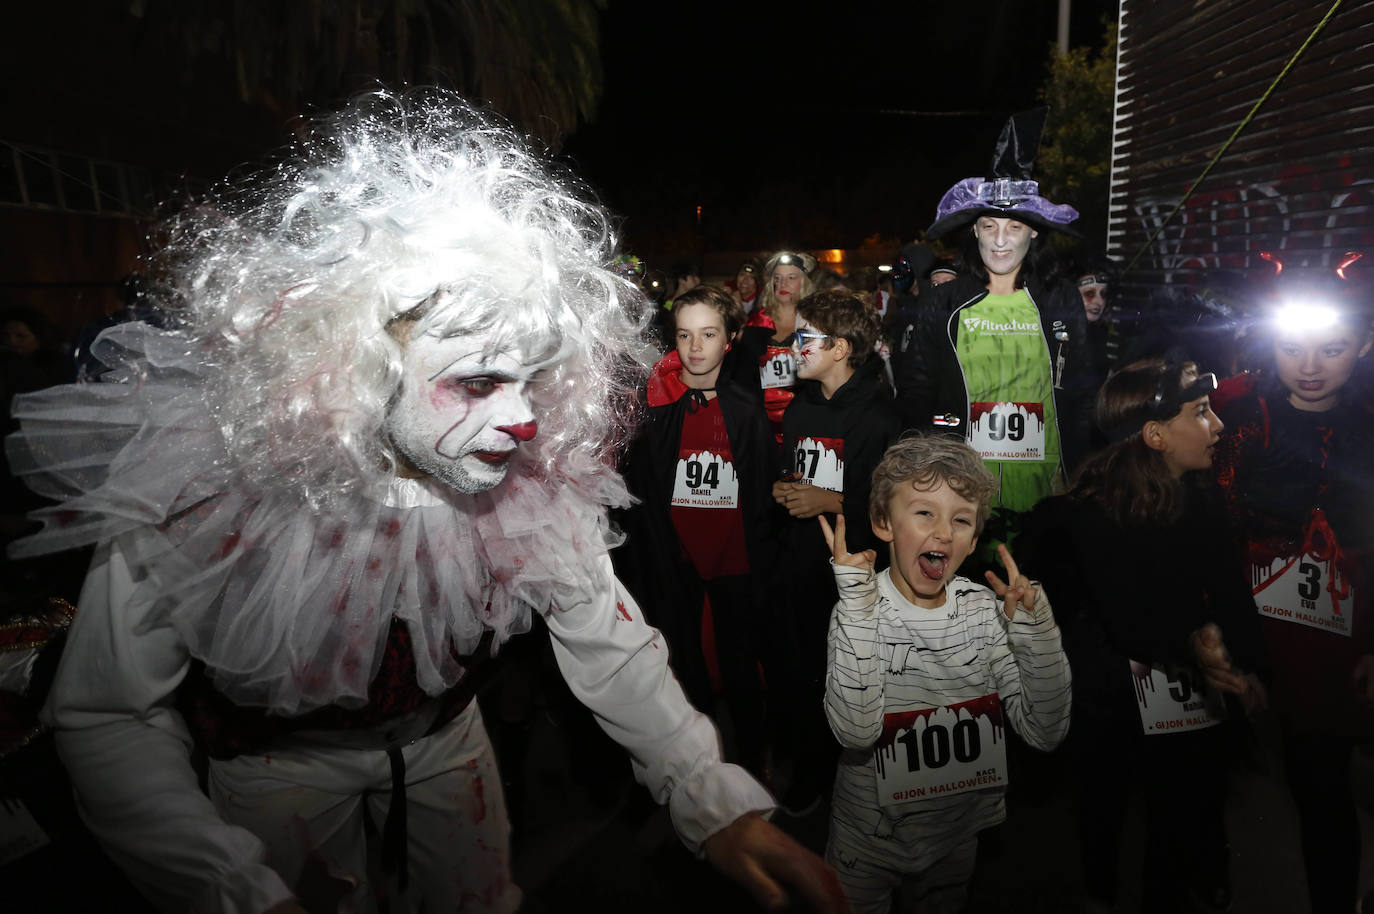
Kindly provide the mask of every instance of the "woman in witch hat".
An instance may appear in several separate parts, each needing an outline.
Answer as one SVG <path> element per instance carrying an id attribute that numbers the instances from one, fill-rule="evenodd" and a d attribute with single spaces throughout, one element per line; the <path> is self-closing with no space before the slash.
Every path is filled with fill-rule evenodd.
<path id="1" fill-rule="evenodd" d="M 909 344 L 914 356 L 903 360 L 897 382 L 899 407 L 906 427 L 948 432 L 968 439 L 1000 482 L 987 539 L 1011 542 L 1017 516 L 1060 484 L 1086 447 L 1093 388 L 1085 356 L 1086 326 L 1080 295 L 1070 283 L 1052 280 L 1041 261 L 1049 231 L 1072 232 L 1067 225 L 1079 216 L 1074 207 L 1054 204 L 1040 195 L 1037 183 L 1029 178 L 1043 124 L 1044 108 L 1011 117 L 999 138 L 990 176 L 963 178 L 944 195 L 925 237 L 936 239 L 959 233 L 965 268 L 961 276 L 922 295 L 922 307 Z"/>

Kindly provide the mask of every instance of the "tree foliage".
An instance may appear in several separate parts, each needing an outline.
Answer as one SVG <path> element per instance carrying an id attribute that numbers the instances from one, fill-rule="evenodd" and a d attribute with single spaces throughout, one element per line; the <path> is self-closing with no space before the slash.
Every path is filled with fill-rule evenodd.
<path id="1" fill-rule="evenodd" d="M 142 44 L 151 49 L 180 49 L 180 70 L 187 79 L 202 61 L 231 66 L 242 101 L 263 106 L 284 121 L 310 103 L 327 104 L 381 82 L 396 89 L 409 85 L 437 85 L 455 89 L 477 103 L 488 103 L 522 129 L 556 149 L 579 122 L 592 120 L 603 89 L 599 13 L 607 0 L 311 0 L 307 2 L 270 2 L 251 0 L 129 0 L 128 13 L 142 23 Z"/>
<path id="2" fill-rule="evenodd" d="M 1042 192 L 1052 201 L 1069 203 L 1079 209 L 1081 216 L 1075 227 L 1084 235 L 1084 244 L 1092 250 L 1105 247 L 1109 192 L 1117 46 L 1117 23 L 1107 23 L 1102 49 L 1079 47 L 1062 54 L 1055 48 L 1051 48 L 1048 79 L 1038 95 L 1050 107 L 1037 164 Z"/>

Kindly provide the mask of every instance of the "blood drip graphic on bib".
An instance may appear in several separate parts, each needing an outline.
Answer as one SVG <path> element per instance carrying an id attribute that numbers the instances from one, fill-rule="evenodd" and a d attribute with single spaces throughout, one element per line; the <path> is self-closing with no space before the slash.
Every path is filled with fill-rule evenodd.
<path id="1" fill-rule="evenodd" d="M 709 451 L 684 453 L 678 460 L 671 505 L 681 507 L 706 508 L 736 508 L 739 502 L 739 484 L 735 469 L 729 457 Z"/>
<path id="2" fill-rule="evenodd" d="M 830 491 L 843 493 L 844 465 L 844 442 L 843 438 L 809 437 L 796 442 L 793 467 L 799 481 L 818 486 Z"/>
<path id="3" fill-rule="evenodd" d="M 970 444 L 986 460 L 1019 461 L 1042 461 L 1045 457 L 1045 420 L 1043 403 L 1001 402 L 972 402 L 970 406 Z"/>
<path id="4" fill-rule="evenodd" d="M 883 735 L 873 750 L 879 803 L 884 807 L 1007 785 L 1007 766 L 1003 713 L 998 695 L 994 693 L 941 708 L 927 708 L 885 715 Z"/>
<path id="5" fill-rule="evenodd" d="M 796 383 L 795 363 L 790 346 L 782 346 L 770 344 L 760 362 L 760 384 L 763 389 L 768 390 L 783 388 L 790 388 Z"/>
<path id="6" fill-rule="evenodd" d="M 1346 637 L 1351 635 L 1352 620 L 1350 611 L 1354 604 L 1351 588 L 1342 571 L 1344 556 L 1322 509 L 1314 509 L 1305 531 L 1303 544 L 1296 555 L 1274 557 L 1270 562 L 1251 562 L 1251 585 L 1259 614 L 1267 618 L 1306 626 Z"/>
<path id="7" fill-rule="evenodd" d="M 1158 664 L 1151 666 L 1133 660 L 1129 662 L 1143 732 L 1148 735 L 1183 732 L 1210 728 L 1222 723 L 1226 716 L 1222 696 L 1207 685 L 1199 673 L 1191 669 Z"/>

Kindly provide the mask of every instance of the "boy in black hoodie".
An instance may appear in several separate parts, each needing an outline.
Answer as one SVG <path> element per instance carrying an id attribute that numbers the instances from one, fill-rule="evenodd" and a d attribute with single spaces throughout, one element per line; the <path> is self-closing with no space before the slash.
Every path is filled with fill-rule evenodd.
<path id="1" fill-rule="evenodd" d="M 774 595 L 782 603 L 778 617 L 789 622 L 778 634 L 789 641 L 787 679 L 778 698 L 786 703 L 785 730 L 793 739 L 793 775 L 782 805 L 785 810 L 800 815 L 812 810 L 833 778 L 838 749 L 822 712 L 829 614 L 837 598 L 827 547 L 816 518 L 822 514 L 845 514 L 847 527 L 863 539 L 850 549 L 876 548 L 867 516 L 871 475 L 889 445 L 897 440 L 902 426 L 882 374 L 882 361 L 873 351 L 881 333 L 878 317 L 860 298 L 844 290 L 827 290 L 806 297 L 797 305 L 797 328 L 793 344 L 798 380 L 795 398 L 783 415 L 782 479 L 773 485 L 773 499 L 787 514 L 779 519 L 780 546 L 788 561 L 775 576 Z"/>

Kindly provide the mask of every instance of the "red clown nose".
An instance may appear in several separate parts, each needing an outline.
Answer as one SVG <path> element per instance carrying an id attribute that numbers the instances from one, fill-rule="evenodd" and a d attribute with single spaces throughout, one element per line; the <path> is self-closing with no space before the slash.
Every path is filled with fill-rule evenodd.
<path id="1" fill-rule="evenodd" d="M 536 421 L 529 421 L 519 424 L 499 427 L 499 430 L 508 434 L 517 440 L 522 442 L 531 440 L 536 436 L 538 429 Z"/>

